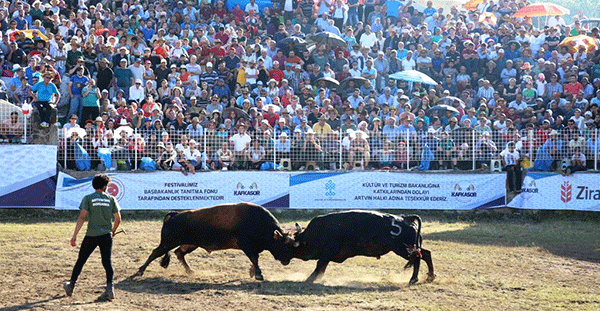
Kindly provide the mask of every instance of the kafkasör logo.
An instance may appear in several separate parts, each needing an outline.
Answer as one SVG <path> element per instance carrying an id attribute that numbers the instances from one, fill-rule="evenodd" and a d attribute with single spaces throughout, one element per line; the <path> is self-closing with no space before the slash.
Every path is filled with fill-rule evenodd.
<path id="1" fill-rule="evenodd" d="M 252 201 L 261 194 L 258 184 L 254 181 L 249 179 L 242 179 L 236 184 L 236 188 L 233 192 L 234 196 L 236 196 L 245 201 Z"/>
<path id="2" fill-rule="evenodd" d="M 477 197 L 477 193 L 473 184 L 467 181 L 461 181 L 455 184 L 453 191 L 451 193 L 451 197 L 455 197 L 458 202 L 463 203 L 470 203 L 473 199 Z"/>
<path id="3" fill-rule="evenodd" d="M 572 197 L 572 185 L 567 181 L 565 181 L 561 186 L 561 201 L 565 203 L 567 203 L 571 201 Z"/>
<path id="4" fill-rule="evenodd" d="M 534 179 L 528 176 L 524 178 L 523 183 L 522 192 L 521 196 L 525 199 L 529 199 L 530 198 L 535 194 L 539 193 L 539 190 Z"/>
<path id="5" fill-rule="evenodd" d="M 107 193 L 113 196 L 119 201 L 124 197 L 125 191 L 125 187 L 123 182 L 117 178 L 111 176 L 111 182 L 108 186 L 107 189 Z"/>

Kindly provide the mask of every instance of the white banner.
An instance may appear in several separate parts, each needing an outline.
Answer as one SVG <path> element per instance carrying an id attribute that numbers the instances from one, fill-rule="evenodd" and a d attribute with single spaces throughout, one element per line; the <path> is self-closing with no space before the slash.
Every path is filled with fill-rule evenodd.
<path id="1" fill-rule="evenodd" d="M 596 211 L 600 211 L 600 180 L 596 174 L 580 174 L 576 173 L 569 176 L 564 176 L 553 173 L 528 173 L 524 180 L 522 188 L 523 192 L 514 198 L 508 205 L 509 207 L 529 209 L 568 210 Z"/>
<path id="2" fill-rule="evenodd" d="M 437 209 L 456 210 L 497 207 L 505 205 L 505 174 L 439 174 L 368 172 L 354 172 L 350 173 L 307 173 L 290 176 L 290 208 L 339 208 L 344 209 L 353 208 L 370 209 Z"/>
<path id="3" fill-rule="evenodd" d="M 145 210 L 158 209 L 192 209 L 224 203 L 229 203 L 245 201 L 255 203 L 270 208 L 289 208 L 289 173 L 277 172 L 224 172 L 202 173 L 185 176 L 176 172 L 153 172 L 151 173 L 121 173 L 109 174 L 112 179 L 107 192 L 116 197 L 123 209 L 141 209 Z M 56 195 L 56 209 L 78 209 L 81 199 L 86 195 L 94 191 L 91 184 L 92 177 L 77 179 L 61 172 L 58 177 Z"/>

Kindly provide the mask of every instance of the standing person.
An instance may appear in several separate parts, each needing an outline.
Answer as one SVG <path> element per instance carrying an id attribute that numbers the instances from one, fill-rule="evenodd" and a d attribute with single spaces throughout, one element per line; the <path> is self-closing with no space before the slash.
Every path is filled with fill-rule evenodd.
<path id="1" fill-rule="evenodd" d="M 87 84 L 89 80 L 86 76 L 83 75 L 84 71 L 84 67 L 79 67 L 76 71 L 76 75 L 73 75 L 70 79 L 69 85 L 70 105 L 68 116 L 75 114 L 79 117 L 81 121 L 83 108 L 82 101 L 82 90 Z"/>
<path id="2" fill-rule="evenodd" d="M 520 162 L 520 156 L 519 152 L 515 150 L 515 143 L 510 141 L 507 145 L 507 148 L 502 151 L 499 156 L 501 158 L 503 166 L 503 170 L 507 172 L 507 182 L 510 193 L 511 192 L 521 193 L 522 174 Z"/>
<path id="3" fill-rule="evenodd" d="M 56 106 L 60 100 L 60 94 L 56 86 L 51 81 L 53 77 L 53 74 L 47 71 L 44 75 L 44 80 L 34 85 L 31 90 L 34 100 L 34 104 L 38 109 L 40 115 L 41 123 L 40 125 L 43 127 L 48 127 L 49 125 L 52 112 L 52 108 Z"/>
<path id="4" fill-rule="evenodd" d="M 111 181 L 110 177 L 104 174 L 97 174 L 92 181 L 92 185 L 95 190 L 95 192 L 84 197 L 79 207 L 81 211 L 70 243 L 75 248 L 77 236 L 87 217 L 88 225 L 86 235 L 82 242 L 80 249 L 78 258 L 73 270 L 70 281 L 64 283 L 64 288 L 67 296 L 71 296 L 80 273 L 87 260 L 96 247 L 99 246 L 101 254 L 103 266 L 106 272 L 107 285 L 106 290 L 98 299 L 112 300 L 114 298 L 113 285 L 113 270 L 111 261 L 112 243 L 112 238 L 121 222 L 120 207 L 117 200 L 112 196 L 106 193 L 107 188 Z M 114 222 L 111 229 L 111 222 L 114 217 Z"/>

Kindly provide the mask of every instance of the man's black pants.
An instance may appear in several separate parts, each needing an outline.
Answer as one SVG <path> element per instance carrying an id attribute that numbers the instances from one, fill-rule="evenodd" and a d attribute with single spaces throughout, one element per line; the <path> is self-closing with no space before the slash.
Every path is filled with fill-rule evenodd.
<path id="1" fill-rule="evenodd" d="M 85 236 L 81 245 L 78 258 L 73 270 L 70 282 L 74 285 L 78 278 L 79 274 L 80 274 L 85 263 L 97 246 L 99 246 L 102 260 L 102 264 L 106 272 L 107 284 L 112 284 L 114 272 L 111 261 L 112 243 L 112 237 L 110 233 L 105 235 L 97 236 Z"/>

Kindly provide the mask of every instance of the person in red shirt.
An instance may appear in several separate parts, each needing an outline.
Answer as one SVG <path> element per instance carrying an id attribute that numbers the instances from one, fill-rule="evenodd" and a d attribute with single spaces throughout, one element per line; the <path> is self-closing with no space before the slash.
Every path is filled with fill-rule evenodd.
<path id="1" fill-rule="evenodd" d="M 573 75 L 569 77 L 570 81 L 570 82 L 564 86 L 564 95 L 568 97 L 572 97 L 576 96 L 579 92 L 583 90 L 583 87 L 581 83 L 577 81 L 577 75 Z"/>
<path id="2" fill-rule="evenodd" d="M 214 48 L 213 46 L 210 50 L 210 54 L 212 54 L 215 59 L 222 60 L 226 53 L 224 48 L 222 46 L 222 41 L 219 39 L 215 39 L 214 42 Z"/>
<path id="3" fill-rule="evenodd" d="M 221 41 L 222 44 L 225 44 L 229 42 L 229 33 L 228 35 L 225 31 L 225 28 L 221 26 L 220 28 L 219 26 L 219 30 L 217 34 L 215 34 L 215 44 L 217 39 Z"/>
<path id="4" fill-rule="evenodd" d="M 274 112 L 274 105 L 269 105 L 268 108 L 267 112 L 263 113 L 263 118 L 269 122 L 270 127 L 274 127 L 277 123 L 280 117 L 279 114 Z"/>
<path id="5" fill-rule="evenodd" d="M 269 71 L 269 78 L 274 79 L 278 82 L 278 86 L 281 86 L 281 81 L 285 76 L 284 72 L 279 68 L 279 62 L 275 61 L 274 61 L 272 70 Z"/>
<path id="6" fill-rule="evenodd" d="M 165 43 L 165 39 L 163 38 L 158 38 L 154 48 L 153 50 L 153 54 L 161 56 L 161 59 L 165 58 L 166 60 L 169 50 L 168 46 Z"/>

